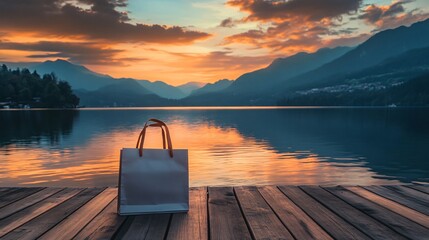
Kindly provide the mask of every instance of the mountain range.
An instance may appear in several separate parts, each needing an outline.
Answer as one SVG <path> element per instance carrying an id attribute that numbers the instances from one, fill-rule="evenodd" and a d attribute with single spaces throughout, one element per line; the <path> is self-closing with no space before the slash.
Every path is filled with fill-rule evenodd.
<path id="1" fill-rule="evenodd" d="M 429 105 L 429 94 L 426 90 L 429 85 L 429 19 L 407 27 L 403 26 L 377 33 L 366 41 L 355 47 L 324 48 L 312 53 L 298 53 L 289 57 L 276 59 L 265 68 L 246 73 L 234 80 L 223 79 L 211 84 L 192 82 L 178 86 L 173 86 L 160 81 L 152 81 L 127 78 L 116 78 L 94 72 L 83 66 L 73 64 L 64 60 L 48 61 L 41 63 L 29 63 L 25 66 L 42 74 L 54 72 L 60 79 L 68 81 L 81 100 L 81 105 L 92 106 L 156 106 L 181 105 L 328 105 Z M 419 87 L 417 99 L 411 91 Z"/>

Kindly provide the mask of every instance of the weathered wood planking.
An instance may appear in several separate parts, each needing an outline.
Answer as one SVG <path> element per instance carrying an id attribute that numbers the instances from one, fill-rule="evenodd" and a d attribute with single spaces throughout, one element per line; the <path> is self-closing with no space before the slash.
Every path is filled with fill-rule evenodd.
<path id="1" fill-rule="evenodd" d="M 428 216 L 410 208 L 388 199 L 378 195 L 365 189 L 361 187 L 346 187 L 351 190 L 355 193 L 378 204 L 411 220 L 418 223 L 427 228 L 429 228 L 429 216 Z"/>
<path id="2" fill-rule="evenodd" d="M 427 194 L 429 194 L 429 186 L 427 185 L 407 185 L 405 186 L 422 192 L 423 192 Z"/>
<path id="3" fill-rule="evenodd" d="M 264 198 L 274 211 L 283 223 L 290 231 L 296 239 L 312 239 L 329 240 L 334 239 L 325 231 L 312 219 L 287 197 L 275 186 L 264 186 L 258 188 L 258 189 Z"/>
<path id="4" fill-rule="evenodd" d="M 2 208 L 0 214 L 0 219 L 2 219 L 18 211 L 34 204 L 62 190 L 61 188 L 46 188 L 42 190 L 34 193 L 35 194 L 30 195 L 12 203 Z"/>
<path id="5" fill-rule="evenodd" d="M 208 202 L 209 212 L 210 239 L 214 240 L 233 239 L 251 239 L 250 233 L 241 212 L 232 187 L 217 187 L 213 188 L 209 188 L 209 198 Z"/>
<path id="6" fill-rule="evenodd" d="M 14 214 L 1 220 L 0 221 L 0 237 L 4 236 L 4 235 L 27 222 L 44 213 L 65 201 L 71 198 L 83 190 L 79 189 L 65 189 L 61 191 L 48 198 L 44 201 L 37 203 Z"/>
<path id="7" fill-rule="evenodd" d="M 422 185 L 409 185 L 403 186 L 333 187 L 306 186 L 212 187 L 190 188 L 190 211 L 186 213 L 141 215 L 137 216 L 117 216 L 117 188 L 110 188 L 63 189 L 59 188 L 0 188 L 0 239 L 192 239 L 327 239 L 427 239 L 429 232 L 427 226 L 429 198 L 429 187 Z"/>
<path id="8" fill-rule="evenodd" d="M 40 237 L 39 239 L 71 239 L 84 227 L 94 218 L 117 196 L 117 189 L 111 188 L 107 188 L 102 192 L 92 199 L 90 201 L 64 220 L 62 221 L 49 231 Z"/>
<path id="9" fill-rule="evenodd" d="M 323 228 L 332 236 L 337 239 L 370 239 L 370 238 L 350 224 L 340 217 L 326 208 L 310 196 L 297 187 L 293 186 L 279 186 L 280 190 L 291 199 L 294 203 L 298 205 L 310 216 Z"/>
<path id="10" fill-rule="evenodd" d="M 385 187 L 395 191 L 405 196 L 411 197 L 412 198 L 419 203 L 429 208 L 429 195 L 414 189 L 405 187 L 403 186 L 385 186 Z"/>
<path id="11" fill-rule="evenodd" d="M 426 228 L 406 218 L 401 215 L 391 211 L 368 199 L 364 198 L 357 194 L 351 191 L 354 189 L 349 190 L 340 186 L 341 187 L 330 187 L 324 188 L 345 201 L 354 207 L 358 209 L 382 223 L 388 226 L 392 229 L 406 237 L 413 239 L 427 239 L 426 235 L 429 236 L 429 230 Z"/>
<path id="12" fill-rule="evenodd" d="M 30 195 L 43 189 L 44 188 L 13 188 L 15 189 L 11 189 L 4 194 L 0 197 L 0 208 L 1 208 L 8 205 L 9 204 L 18 200 L 25 197 L 30 196 Z"/>
<path id="13" fill-rule="evenodd" d="M 208 240 L 208 228 L 207 205 L 207 188 L 203 187 L 199 188 L 191 188 L 189 193 L 190 201 L 190 209 L 188 213 L 181 213 L 173 214 L 168 234 L 167 239 L 172 240 L 182 240 L 195 239 Z"/>
<path id="14" fill-rule="evenodd" d="M 235 192 L 246 220 L 250 228 L 252 235 L 254 239 L 294 239 L 290 233 L 278 218 L 263 198 L 259 192 L 256 187 L 236 187 Z"/>
<path id="15" fill-rule="evenodd" d="M 49 230 L 64 219 L 82 206 L 103 190 L 101 189 L 85 189 L 78 194 L 48 211 L 38 216 L 26 223 L 22 225 L 3 237 L 5 239 L 22 239 L 36 239 Z"/>
<path id="16" fill-rule="evenodd" d="M 405 196 L 393 190 L 388 189 L 381 186 L 369 186 L 364 188 L 376 194 L 393 201 L 415 210 L 424 214 L 429 215 L 429 208 L 426 206 L 421 204 L 411 197 Z"/>
<path id="17" fill-rule="evenodd" d="M 379 222 L 338 198 L 325 190 L 319 187 L 315 186 L 302 186 L 301 189 L 303 189 L 306 193 L 310 195 L 332 211 L 372 238 L 373 239 L 401 239 L 398 234 L 383 224 Z M 406 239 L 404 236 L 402 239 Z"/>
<path id="18" fill-rule="evenodd" d="M 112 239 L 123 223 L 127 217 L 117 215 L 117 198 L 115 198 L 104 210 L 78 233 L 74 238 L 75 240 L 84 239 L 90 240 L 93 239 Z"/>

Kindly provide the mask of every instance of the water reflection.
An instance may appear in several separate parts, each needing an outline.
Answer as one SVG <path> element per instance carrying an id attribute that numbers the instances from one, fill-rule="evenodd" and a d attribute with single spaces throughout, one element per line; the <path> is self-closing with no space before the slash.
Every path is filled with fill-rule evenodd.
<path id="1" fill-rule="evenodd" d="M 171 129 L 174 148 L 189 148 L 191 186 L 212 185 L 312 184 L 385 184 L 415 181 L 428 181 L 429 166 L 427 149 L 429 128 L 426 124 L 429 119 L 429 111 L 425 109 L 288 109 L 180 110 L 133 109 L 129 110 L 38 111 L 0 111 L 0 159 L 0 181 L 3 186 L 31 185 L 46 186 L 115 186 L 117 179 L 119 149 L 123 147 L 134 147 L 137 135 L 146 119 L 153 117 L 165 120 Z M 150 137 L 145 143 L 147 147 L 161 147 L 161 137 L 155 128 L 148 132 Z"/>

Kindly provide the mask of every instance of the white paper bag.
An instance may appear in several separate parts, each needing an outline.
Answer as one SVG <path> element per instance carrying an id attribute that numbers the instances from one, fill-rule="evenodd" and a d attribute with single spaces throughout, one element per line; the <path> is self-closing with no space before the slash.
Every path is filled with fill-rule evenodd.
<path id="1" fill-rule="evenodd" d="M 184 149 L 173 149 L 169 132 L 167 126 L 162 121 L 155 119 L 150 119 L 145 125 L 139 137 L 136 148 L 125 148 L 121 150 L 120 161 L 118 204 L 118 213 L 121 215 L 128 215 L 152 213 L 164 213 L 185 212 L 189 210 L 189 190 L 188 157 L 188 151 Z M 161 127 L 163 135 L 163 143 L 164 149 L 143 149 L 144 140 L 147 127 Z M 168 149 L 165 148 L 168 144 Z"/>

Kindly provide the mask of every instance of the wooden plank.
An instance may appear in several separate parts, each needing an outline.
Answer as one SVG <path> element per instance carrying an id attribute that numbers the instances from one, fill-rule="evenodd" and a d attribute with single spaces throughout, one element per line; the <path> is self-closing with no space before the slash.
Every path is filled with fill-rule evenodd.
<path id="1" fill-rule="evenodd" d="M 2 196 L 6 195 L 11 192 L 15 191 L 19 188 L 13 187 L 3 187 L 5 188 L 0 188 L 0 198 L 1 200 Z"/>
<path id="2" fill-rule="evenodd" d="M 245 218 L 250 228 L 251 233 L 254 239 L 293 239 L 293 237 L 263 198 L 255 186 L 251 187 L 235 187 L 234 189 L 236 196 Z"/>
<path id="3" fill-rule="evenodd" d="M 1 208 L 10 204 L 21 199 L 39 191 L 43 189 L 44 188 L 19 188 L 12 190 L 6 194 L 1 196 L 0 201 L 0 208 Z"/>
<path id="4" fill-rule="evenodd" d="M 73 197 L 42 214 L 5 235 L 2 239 L 22 239 L 20 240 L 29 239 L 36 239 L 50 229 L 87 202 L 102 191 L 104 189 L 98 188 L 89 188 L 91 189 L 86 189 L 81 192 Z"/>
<path id="5" fill-rule="evenodd" d="M 354 207 L 360 210 L 370 216 L 376 219 L 389 227 L 399 233 L 406 237 L 413 239 L 427 239 L 426 235 L 429 236 L 429 230 L 418 224 L 404 217 L 381 206 L 346 189 L 342 187 L 323 187 L 327 190 L 350 204 Z"/>
<path id="6" fill-rule="evenodd" d="M 429 194 L 424 193 L 414 189 L 403 186 L 396 186 L 388 185 L 390 186 L 385 186 L 385 187 L 395 191 L 403 195 L 409 196 L 419 203 L 428 207 L 429 207 Z"/>
<path id="7" fill-rule="evenodd" d="M 80 239 L 84 239 L 88 240 L 93 239 L 112 239 L 118 230 L 125 220 L 126 218 L 125 216 L 121 216 L 117 214 L 117 198 L 116 198 L 99 214 L 83 229 L 78 233 L 78 235 L 73 238 L 77 240 Z"/>
<path id="8" fill-rule="evenodd" d="M 328 240 L 333 239 L 326 232 L 303 211 L 280 191 L 277 187 L 273 186 L 265 186 L 257 188 L 263 197 L 271 207 L 283 223 L 290 231 L 296 239 L 313 239 Z"/>
<path id="9" fill-rule="evenodd" d="M 208 239 L 208 228 L 207 205 L 207 188 L 203 187 L 198 188 L 191 188 L 189 193 L 190 199 L 190 208 L 188 213 L 181 213 L 173 214 L 170 226 L 167 237 L 167 239 L 175 240 L 202 239 L 200 240 Z"/>
<path id="10" fill-rule="evenodd" d="M 380 196 L 361 187 L 348 187 L 346 188 L 355 193 L 384 207 L 405 217 L 429 229 L 429 216 L 426 215 L 407 207 L 386 198 Z"/>
<path id="11" fill-rule="evenodd" d="M 117 188 L 107 188 L 102 192 L 92 199 L 87 203 L 54 227 L 40 237 L 39 239 L 71 239 L 83 228 L 113 200 L 117 195 Z"/>
<path id="12" fill-rule="evenodd" d="M 391 200 L 412 209 L 424 214 L 429 215 L 429 208 L 426 206 L 419 204 L 415 199 L 402 195 L 397 192 L 381 186 L 368 186 L 363 188 L 370 191 L 378 195 Z"/>
<path id="13" fill-rule="evenodd" d="M 60 188 L 46 188 L 33 194 L 23 198 L 8 205 L 4 207 L 0 210 L 0 219 L 2 219 L 10 215 L 36 203 L 62 190 L 64 190 Z"/>
<path id="14" fill-rule="evenodd" d="M 214 240 L 233 239 L 252 239 L 242 214 L 239 207 L 233 191 L 233 188 L 229 187 L 208 187 L 209 197 L 208 201 L 209 215 L 210 239 Z"/>
<path id="15" fill-rule="evenodd" d="M 305 212 L 310 216 L 324 229 L 333 237 L 336 239 L 371 239 L 353 226 L 335 214 L 315 200 L 297 187 L 293 186 L 279 186 L 279 189 L 289 198 Z"/>
<path id="16" fill-rule="evenodd" d="M 429 186 L 425 185 L 408 185 L 405 187 L 407 187 L 420 191 L 424 193 L 429 194 Z"/>
<path id="17" fill-rule="evenodd" d="M 83 190 L 81 189 L 65 189 L 61 191 L 42 201 L 24 209 L 4 219 L 0 220 L 0 237 L 1 237 L 18 227 L 40 215 L 74 196 Z"/>
<path id="18" fill-rule="evenodd" d="M 128 218 L 126 224 L 125 231 L 123 231 L 115 238 L 118 239 L 137 240 L 144 239 L 148 239 L 160 240 L 164 239 L 165 235 L 167 234 L 167 230 L 168 226 L 171 216 L 171 214 L 148 214 L 146 215 L 141 215 Z"/>
<path id="19" fill-rule="evenodd" d="M 406 239 L 386 226 L 371 217 L 360 211 L 323 189 L 317 186 L 302 186 L 301 189 L 303 189 L 306 193 L 310 195 L 332 211 L 372 238 L 373 239 Z"/>

